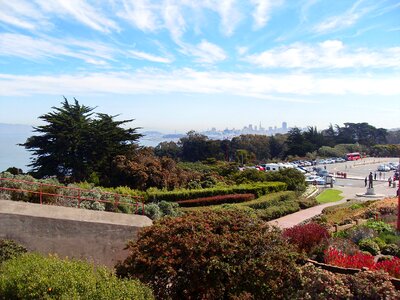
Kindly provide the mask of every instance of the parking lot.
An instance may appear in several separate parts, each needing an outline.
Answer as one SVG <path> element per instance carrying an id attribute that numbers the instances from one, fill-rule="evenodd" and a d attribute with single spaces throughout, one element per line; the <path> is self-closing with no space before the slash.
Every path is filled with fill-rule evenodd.
<path id="1" fill-rule="evenodd" d="M 377 173 L 377 179 L 374 184 L 375 193 L 389 197 L 396 196 L 396 192 L 397 188 L 389 187 L 388 184 L 388 179 L 390 176 L 393 178 L 394 171 L 382 172 L 377 171 L 378 166 L 390 162 L 398 162 L 400 158 L 367 158 L 357 161 L 332 164 L 330 165 L 325 165 L 327 170 L 332 173 L 343 172 L 347 173 L 347 179 L 336 178 L 335 188 L 339 189 L 343 191 L 343 196 L 348 199 L 351 198 L 355 198 L 357 193 L 364 193 L 366 189 L 365 186 L 365 177 L 369 175 L 370 172 Z M 382 175 L 379 177 L 379 172 Z M 398 187 L 398 182 L 395 183 Z"/>

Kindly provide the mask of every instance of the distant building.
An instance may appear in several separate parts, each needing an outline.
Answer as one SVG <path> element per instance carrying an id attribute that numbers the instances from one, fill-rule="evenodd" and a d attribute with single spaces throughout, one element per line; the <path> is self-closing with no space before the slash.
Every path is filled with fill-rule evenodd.
<path id="1" fill-rule="evenodd" d="M 287 122 L 282 122 L 282 127 L 283 131 L 287 131 Z"/>

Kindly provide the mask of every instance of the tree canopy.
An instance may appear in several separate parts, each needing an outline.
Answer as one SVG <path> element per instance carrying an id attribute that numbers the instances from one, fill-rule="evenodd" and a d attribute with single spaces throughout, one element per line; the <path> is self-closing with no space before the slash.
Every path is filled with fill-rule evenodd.
<path id="1" fill-rule="evenodd" d="M 21 145 L 33 153 L 34 157 L 30 165 L 32 174 L 41 177 L 55 176 L 62 181 L 69 177 L 71 181 L 79 181 L 86 180 L 93 176 L 97 177 L 105 185 L 109 180 L 109 173 L 114 158 L 118 155 L 123 155 L 132 150 L 133 146 L 142 135 L 136 132 L 138 128 L 124 128 L 121 126 L 134 120 L 115 121 L 116 116 L 99 113 L 94 113 L 94 108 L 82 105 L 75 98 L 72 104 L 65 97 L 60 107 L 52 107 L 53 111 L 38 117 L 46 124 L 33 128 L 39 135 L 30 136 L 25 143 Z"/>

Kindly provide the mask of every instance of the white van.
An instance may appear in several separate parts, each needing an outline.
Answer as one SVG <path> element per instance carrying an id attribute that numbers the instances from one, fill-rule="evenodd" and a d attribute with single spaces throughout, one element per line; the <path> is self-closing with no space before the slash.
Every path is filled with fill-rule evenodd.
<path id="1" fill-rule="evenodd" d="M 278 163 L 270 163 L 268 164 L 262 164 L 261 166 L 263 167 L 266 172 L 273 171 L 278 171 L 282 169 L 291 168 L 293 168 L 293 166 L 288 164 Z"/>

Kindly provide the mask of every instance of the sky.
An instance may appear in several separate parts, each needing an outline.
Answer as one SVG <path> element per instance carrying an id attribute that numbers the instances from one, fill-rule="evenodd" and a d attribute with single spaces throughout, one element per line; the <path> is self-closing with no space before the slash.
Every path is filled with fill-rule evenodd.
<path id="1" fill-rule="evenodd" d="M 278 126 L 285 120 L 289 126 L 316 126 L 321 129 L 346 122 L 367 122 L 377 127 L 392 128 L 399 127 L 400 105 L 400 2 L 396 0 L 247 0 L 101 0 L 0 0 L 0 123 L 39 125 L 38 117 L 60 104 L 64 96 L 71 100 L 75 97 L 83 104 L 94 107 L 99 112 L 117 115 L 119 119 L 135 119 L 131 126 L 167 132 L 185 132 L 192 129 L 197 130 L 235 128 L 261 123 L 263 127 Z"/>

